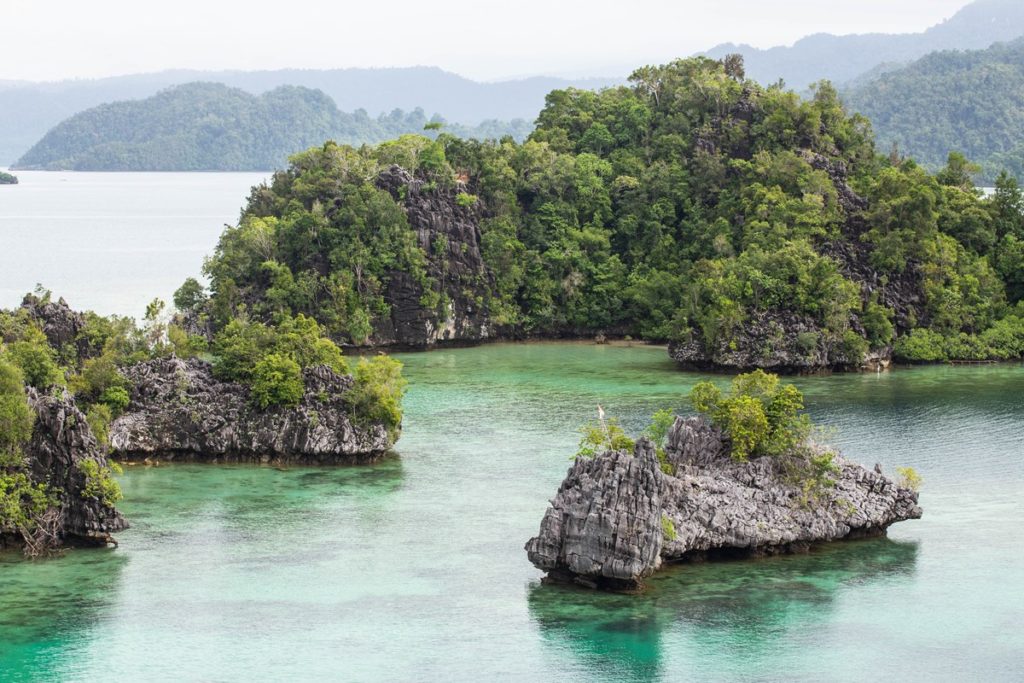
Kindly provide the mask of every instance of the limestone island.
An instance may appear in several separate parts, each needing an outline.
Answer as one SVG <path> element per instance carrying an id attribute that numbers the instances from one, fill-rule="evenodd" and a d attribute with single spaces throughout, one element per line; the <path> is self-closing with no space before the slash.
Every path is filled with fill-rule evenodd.
<path id="1" fill-rule="evenodd" d="M 11 174 L 1 171 L 0 172 L 0 185 L 11 185 L 18 184 L 18 178 Z"/>
<path id="2" fill-rule="evenodd" d="M 403 386 L 399 362 L 381 355 L 351 366 L 312 318 L 280 316 L 272 325 L 234 317 L 208 343 L 184 332 L 162 316 L 163 302 L 153 301 L 141 326 L 131 319 L 73 311 L 62 298 L 54 302 L 48 292 L 27 295 L 20 309 L 0 312 L 0 548 L 20 547 L 31 557 L 65 546 L 117 544 L 112 535 L 129 525 L 115 506 L 122 494 L 113 473 L 120 467 L 115 460 L 180 460 L 350 464 L 372 461 L 388 452 L 400 435 Z"/>
<path id="3" fill-rule="evenodd" d="M 677 563 L 807 552 L 815 543 L 884 535 L 892 523 L 922 517 L 916 489 L 920 479 L 913 470 L 901 468 L 900 483 L 883 475 L 879 465 L 869 470 L 810 440 L 801 394 L 792 386 L 779 384 L 777 377 L 759 371 L 735 378 L 730 395 L 724 395 L 711 383 L 698 384 L 691 397 L 701 416 L 673 418 L 669 427 L 664 413 L 656 416 L 655 427 L 633 445 L 614 423 L 599 424 L 588 430 L 579 454 L 542 519 L 539 532 L 525 547 L 531 563 L 547 573 L 546 580 L 616 591 L 636 591 L 657 569 Z"/>

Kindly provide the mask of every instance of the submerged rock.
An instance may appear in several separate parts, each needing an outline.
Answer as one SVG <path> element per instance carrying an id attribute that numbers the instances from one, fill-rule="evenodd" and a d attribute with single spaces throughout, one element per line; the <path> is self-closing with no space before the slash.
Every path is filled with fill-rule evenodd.
<path id="1" fill-rule="evenodd" d="M 68 544 L 102 545 L 113 542 L 111 534 L 128 528 L 128 524 L 120 512 L 100 499 L 86 494 L 87 475 L 83 465 L 88 461 L 94 462 L 98 470 L 106 470 L 108 462 L 82 413 L 71 396 L 62 389 L 59 394 L 47 394 L 30 387 L 27 391 L 29 404 L 36 414 L 32 438 L 25 450 L 29 473 L 34 482 L 47 482 L 59 505 L 44 516 L 35 540 L 41 552 L 55 545 Z"/>
<path id="2" fill-rule="evenodd" d="M 616 590 L 641 588 L 644 580 L 665 563 L 807 551 L 815 543 L 883 534 L 892 523 L 922 516 L 917 494 L 881 474 L 835 456 L 834 485 L 809 492 L 802 486 L 803 459 L 795 457 L 763 457 L 742 463 L 731 458 L 727 437 L 702 418 L 677 418 L 667 438 L 666 457 L 674 475 L 664 474 L 651 441 L 641 438 L 633 453 L 609 451 L 590 459 L 577 458 L 544 516 L 538 535 L 525 545 L 530 561 L 553 579 Z"/>
<path id="3" fill-rule="evenodd" d="M 283 461 L 325 463 L 349 463 L 370 461 L 385 454 L 394 443 L 394 438 L 382 424 L 357 425 L 352 422 L 345 396 L 352 386 L 353 378 L 341 375 L 324 366 L 304 369 L 305 393 L 301 403 L 293 408 L 275 407 L 260 409 L 253 406 L 248 388 L 241 384 L 216 379 L 209 363 L 196 359 L 167 358 L 143 362 L 125 369 L 124 373 L 131 384 L 130 403 L 126 411 L 111 424 L 110 444 L 117 455 L 129 458 L 157 456 L 166 459 L 217 461 Z"/>

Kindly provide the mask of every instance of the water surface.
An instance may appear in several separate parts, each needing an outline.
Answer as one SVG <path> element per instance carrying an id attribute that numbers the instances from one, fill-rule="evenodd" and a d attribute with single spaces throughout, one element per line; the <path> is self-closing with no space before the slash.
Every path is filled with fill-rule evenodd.
<path id="1" fill-rule="evenodd" d="M 804 556 L 683 567 L 661 574 L 642 596 L 607 595 L 544 585 L 522 550 L 569 465 L 579 426 L 600 402 L 634 431 L 659 406 L 683 407 L 682 395 L 703 376 L 675 371 L 663 350 L 570 344 L 507 345 L 403 355 L 411 383 L 403 437 L 394 456 L 374 466 L 330 469 L 184 465 L 129 469 L 123 477 L 125 512 L 133 524 L 115 551 L 73 551 L 53 560 L 30 563 L 9 554 L 0 559 L 0 676 L 4 680 L 528 680 L 593 681 L 688 680 L 1019 680 L 1024 674 L 1024 561 L 1020 498 L 1024 489 L 1024 367 L 919 368 L 879 375 L 842 375 L 799 379 L 815 418 L 836 428 L 836 440 L 853 458 L 871 464 L 915 466 L 924 477 L 924 519 L 895 525 L 888 538 L 836 544 Z"/>
<path id="2" fill-rule="evenodd" d="M 244 173 L 98 173 L 18 171 L 19 185 L 0 186 L 0 309 L 19 305 L 24 294 L 40 283 L 65 298 L 76 309 L 142 317 L 146 304 L 158 295 L 166 301 L 188 276 L 199 277 L 204 257 L 212 252 L 225 223 L 235 223 L 252 186 L 262 181 L 268 174 Z"/>

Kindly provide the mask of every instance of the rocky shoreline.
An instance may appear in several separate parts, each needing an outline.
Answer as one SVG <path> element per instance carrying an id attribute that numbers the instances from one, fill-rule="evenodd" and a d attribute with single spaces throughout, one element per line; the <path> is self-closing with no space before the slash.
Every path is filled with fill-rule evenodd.
<path id="1" fill-rule="evenodd" d="M 641 438 L 633 452 L 607 451 L 591 459 L 576 459 L 541 522 L 539 533 L 524 546 L 532 563 L 547 574 L 547 580 L 574 583 L 597 589 L 629 591 L 641 589 L 646 578 L 671 563 L 804 552 L 815 544 L 884 534 L 892 523 L 922 517 L 917 493 L 884 476 L 877 465 L 873 471 L 835 456 L 834 485 L 809 491 L 793 472 L 803 465 L 797 457 L 761 457 L 742 463 L 731 458 L 728 438 L 703 418 L 677 418 L 668 435 L 664 459 L 674 474 L 665 474 L 652 441 Z"/>
<path id="2" fill-rule="evenodd" d="M 141 362 L 123 371 L 131 386 L 129 408 L 110 425 L 111 450 L 119 458 L 130 460 L 150 458 L 211 462 L 285 462 L 323 464 L 349 464 L 371 462 L 386 454 L 396 440 L 380 423 L 366 426 L 354 424 L 344 397 L 352 386 L 352 377 L 338 374 L 324 365 L 306 369 L 303 374 L 305 393 L 298 407 L 254 408 L 248 388 L 241 384 L 216 379 L 209 363 L 198 359 L 171 358 Z"/>

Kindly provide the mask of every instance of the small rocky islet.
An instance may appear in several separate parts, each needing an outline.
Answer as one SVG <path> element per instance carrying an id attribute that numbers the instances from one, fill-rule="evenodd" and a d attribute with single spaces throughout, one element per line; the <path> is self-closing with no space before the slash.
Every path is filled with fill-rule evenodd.
<path id="1" fill-rule="evenodd" d="M 366 402 L 353 402 L 352 396 L 367 384 L 358 377 L 362 365 L 353 373 L 343 373 L 335 366 L 314 364 L 298 369 L 301 393 L 289 401 L 264 405 L 254 399 L 256 386 L 217 376 L 213 364 L 205 360 L 167 355 L 115 365 L 94 342 L 104 323 L 71 309 L 63 299 L 53 301 L 47 296 L 27 295 L 21 309 L 0 312 L 0 328 L 5 344 L 0 360 L 0 417 L 4 431 L 0 443 L 0 498 L 4 504 L 0 521 L 0 547 L 20 547 L 30 556 L 45 555 L 61 547 L 117 544 L 113 534 L 128 528 L 128 522 L 116 508 L 121 492 L 112 474 L 119 467 L 116 461 L 187 460 L 330 464 L 370 463 L 388 453 L 400 434 L 400 424 L 365 412 Z M 88 382 L 105 387 L 98 399 Z M 67 370 L 57 366 L 57 359 L 67 362 Z M 76 385 L 78 396 L 65 385 Z M 115 416 L 110 405 L 120 405 Z"/>
<path id="2" fill-rule="evenodd" d="M 663 472 L 652 441 L 641 438 L 633 451 L 606 451 L 591 459 L 580 458 L 573 464 L 542 520 L 538 534 L 525 545 L 530 561 L 552 581 L 573 583 L 593 588 L 624 591 L 637 590 L 657 570 L 675 563 L 804 552 L 823 542 L 883 535 L 892 523 L 922 517 L 917 494 L 880 473 L 837 457 L 834 484 L 818 499 L 808 501 L 800 483 L 794 480 L 785 460 L 767 457 L 739 463 L 729 455 L 728 440 L 702 417 L 679 418 L 673 425 L 665 451 L 674 473 Z"/>

